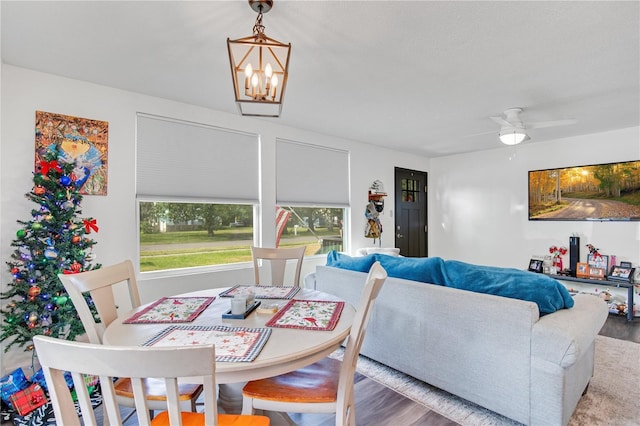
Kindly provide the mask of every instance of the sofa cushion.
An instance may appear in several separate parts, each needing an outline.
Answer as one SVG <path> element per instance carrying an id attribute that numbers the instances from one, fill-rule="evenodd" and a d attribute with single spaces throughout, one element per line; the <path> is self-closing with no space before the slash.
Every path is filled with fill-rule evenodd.
<path id="1" fill-rule="evenodd" d="M 387 254 L 393 256 L 399 256 L 400 250 L 399 248 L 387 247 L 366 247 L 357 249 L 355 255 L 358 256 L 365 256 L 370 254 L 379 253 Z"/>
<path id="2" fill-rule="evenodd" d="M 409 280 L 434 284 L 445 285 L 446 279 L 442 274 L 443 270 L 442 265 L 442 259 L 438 257 L 398 257 L 383 255 L 378 253 L 373 255 L 375 257 L 374 261 L 378 260 L 386 271 L 389 277 L 403 278 Z"/>
<path id="3" fill-rule="evenodd" d="M 338 268 L 362 272 L 368 272 L 371 267 L 376 260 L 375 256 L 373 254 L 360 257 L 352 257 L 338 252 L 332 249 L 327 255 L 327 266 L 332 266 Z"/>
<path id="4" fill-rule="evenodd" d="M 327 255 L 327 266 L 358 271 L 366 272 L 377 259 L 387 272 L 389 277 L 393 277 L 434 284 L 465 290 L 534 302 L 538 305 L 539 313 L 543 315 L 565 308 L 571 308 L 574 302 L 570 294 L 560 282 L 548 276 L 518 269 L 476 265 L 451 260 L 446 261 L 438 257 L 416 258 L 395 257 L 378 253 L 355 258 L 333 251 Z"/>

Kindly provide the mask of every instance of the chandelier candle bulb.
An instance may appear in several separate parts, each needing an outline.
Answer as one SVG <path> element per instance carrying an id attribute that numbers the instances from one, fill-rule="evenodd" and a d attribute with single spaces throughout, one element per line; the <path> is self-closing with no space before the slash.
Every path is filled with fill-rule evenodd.
<path id="1" fill-rule="evenodd" d="M 248 96 L 250 85 L 251 79 L 253 72 L 253 70 L 251 64 L 248 64 L 245 69 L 244 74 L 245 72 L 245 92 Z"/>

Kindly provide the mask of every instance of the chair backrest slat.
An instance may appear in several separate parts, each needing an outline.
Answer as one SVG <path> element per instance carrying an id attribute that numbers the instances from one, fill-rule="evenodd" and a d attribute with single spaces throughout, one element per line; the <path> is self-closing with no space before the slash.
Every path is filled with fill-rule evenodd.
<path id="1" fill-rule="evenodd" d="M 95 418 L 83 376 L 84 374 L 99 375 L 103 398 L 109 420 L 114 423 L 121 424 L 121 420 L 113 386 L 113 377 L 131 377 L 139 425 L 146 425 L 150 423 L 148 406 L 141 378 L 164 378 L 167 391 L 167 405 L 172 426 L 181 424 L 177 378 L 201 377 L 204 384 L 204 401 L 216 401 L 215 374 L 215 349 L 213 345 L 201 345 L 172 347 L 104 346 L 106 345 L 70 341 L 43 336 L 34 336 L 34 345 L 47 382 L 57 422 L 66 425 L 80 425 L 74 405 L 63 375 L 63 371 L 71 371 L 79 401 L 84 423 L 88 425 L 95 424 Z M 205 417 L 208 424 L 217 424 L 217 404 L 205 403 Z"/>
<path id="2" fill-rule="evenodd" d="M 76 274 L 59 274 L 58 276 L 70 297 L 88 336 L 89 342 L 94 343 L 101 343 L 105 328 L 116 319 L 118 314 L 113 292 L 113 286 L 123 282 L 127 283 L 132 309 L 141 306 L 133 264 L 129 259 L 120 263 Z M 84 295 L 87 291 L 93 301 L 101 321 L 96 323 Z"/>
<path id="3" fill-rule="evenodd" d="M 255 284 L 280 286 L 284 285 L 285 268 L 288 260 L 296 260 L 296 266 L 293 286 L 296 287 L 300 285 L 300 277 L 303 260 L 306 247 L 286 248 L 267 248 L 251 246 L 255 279 Z M 266 260 L 270 261 L 271 277 L 269 281 L 261 278 L 260 273 L 259 260 Z"/>

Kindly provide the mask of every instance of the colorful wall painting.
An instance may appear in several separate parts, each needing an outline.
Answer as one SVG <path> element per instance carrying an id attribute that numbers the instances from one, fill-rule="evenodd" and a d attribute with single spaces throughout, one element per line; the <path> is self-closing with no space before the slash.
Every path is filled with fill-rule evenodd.
<path id="1" fill-rule="evenodd" d="M 86 195 L 106 195 L 108 180 L 108 122 L 58 114 L 49 112 L 36 111 L 35 163 L 36 169 L 44 157 L 44 153 L 56 146 L 60 146 L 59 160 L 71 163 L 75 161 L 76 165 L 74 172 L 77 180 L 81 182 L 80 193 Z"/>

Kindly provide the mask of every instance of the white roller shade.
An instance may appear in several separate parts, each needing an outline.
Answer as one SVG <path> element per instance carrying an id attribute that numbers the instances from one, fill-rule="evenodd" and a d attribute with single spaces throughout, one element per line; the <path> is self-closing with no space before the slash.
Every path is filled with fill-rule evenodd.
<path id="1" fill-rule="evenodd" d="M 202 200 L 244 203 L 257 203 L 259 198 L 259 136 L 201 124 L 142 114 L 137 115 L 136 193 L 139 198 L 165 198 L 191 200 Z"/>
<path id="2" fill-rule="evenodd" d="M 281 205 L 299 205 L 333 207 L 349 207 L 349 153 L 345 151 L 296 142 L 281 140 L 276 140 L 276 195 L 277 203 Z"/>

